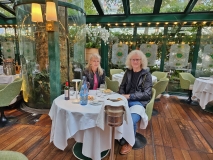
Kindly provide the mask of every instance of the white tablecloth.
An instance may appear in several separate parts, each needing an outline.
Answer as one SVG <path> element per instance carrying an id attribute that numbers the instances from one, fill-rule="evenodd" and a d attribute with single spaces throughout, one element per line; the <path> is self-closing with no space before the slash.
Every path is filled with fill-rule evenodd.
<path id="1" fill-rule="evenodd" d="M 67 143 L 68 138 L 74 138 L 78 142 L 82 142 L 83 144 L 82 153 L 86 156 L 91 158 L 94 160 L 100 160 L 101 158 L 100 153 L 105 150 L 110 149 L 111 145 L 111 129 L 106 123 L 103 130 L 97 126 L 97 118 L 99 115 L 104 104 L 104 101 L 102 104 L 95 106 L 90 104 L 83 106 L 79 104 L 73 104 L 72 101 L 74 99 L 72 96 L 71 100 L 64 100 L 64 95 L 61 95 L 54 100 L 50 110 L 49 115 L 51 117 L 52 121 L 51 133 L 50 142 L 54 141 L 53 142 L 56 147 L 62 150 L 66 149 Z M 135 140 L 133 127 L 133 123 L 130 115 L 128 115 L 128 123 L 124 120 L 122 126 L 115 128 L 115 139 L 120 139 L 123 137 L 132 145 L 134 144 Z M 119 94 L 114 94 L 115 96 Z M 92 94 L 92 91 L 89 92 Z M 94 90 L 93 95 L 95 91 Z"/>
<path id="2" fill-rule="evenodd" d="M 202 77 L 204 78 L 196 78 L 195 82 L 193 86 L 193 94 L 192 99 L 195 99 L 196 98 L 200 100 L 200 102 L 199 103 L 202 109 L 205 109 L 206 104 L 211 101 L 213 101 L 213 78 L 206 78 Z"/>
<path id="3" fill-rule="evenodd" d="M 0 75 L 0 84 L 5 84 L 13 82 L 14 80 L 15 79 L 19 77 L 19 74 L 15 75 Z"/>
<path id="4" fill-rule="evenodd" d="M 125 74 L 113 74 L 112 77 L 113 82 L 114 81 L 118 81 L 120 86 L 121 83 L 124 75 Z M 157 82 L 157 77 L 152 75 L 152 83 Z"/>

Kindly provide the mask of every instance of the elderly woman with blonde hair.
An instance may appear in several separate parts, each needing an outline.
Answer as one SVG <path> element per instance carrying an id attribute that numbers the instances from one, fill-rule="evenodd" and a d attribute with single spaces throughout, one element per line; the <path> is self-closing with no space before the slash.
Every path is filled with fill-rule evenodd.
<path id="1" fill-rule="evenodd" d="M 123 95 L 128 101 L 128 105 L 129 105 L 133 122 L 133 126 L 135 135 L 136 135 L 137 126 L 137 122 L 145 117 L 147 121 L 144 127 L 146 127 L 148 122 L 147 118 L 148 119 L 144 109 L 151 99 L 152 93 L 152 80 L 151 73 L 148 71 L 147 66 L 147 59 L 143 52 L 139 50 L 132 50 L 128 55 L 126 59 L 126 63 L 127 69 L 125 73 L 121 84 L 119 89 L 119 93 Z M 129 143 L 125 141 L 123 146 L 121 147 L 120 154 L 126 154 L 130 152 L 132 148 Z"/>
<path id="2" fill-rule="evenodd" d="M 87 64 L 83 73 L 83 74 L 86 78 L 89 83 L 89 89 L 95 90 L 100 87 L 100 84 L 105 84 L 105 71 L 101 68 L 100 64 L 101 58 L 99 54 L 91 54 L 89 57 L 88 64 Z"/>

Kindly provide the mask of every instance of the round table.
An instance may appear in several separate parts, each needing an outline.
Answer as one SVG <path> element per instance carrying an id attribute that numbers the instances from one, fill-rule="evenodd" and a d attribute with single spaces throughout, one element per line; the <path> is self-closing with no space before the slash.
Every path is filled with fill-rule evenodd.
<path id="1" fill-rule="evenodd" d="M 213 101 L 213 78 L 207 77 L 198 77 L 200 78 L 196 78 L 196 79 L 193 86 L 193 94 L 192 99 L 195 99 L 196 98 L 200 100 L 199 103 L 202 109 L 206 109 L 204 110 L 208 111 L 212 112 L 213 111 L 213 107 L 206 108 L 206 106 L 208 102 Z"/>
<path id="2" fill-rule="evenodd" d="M 104 125 L 104 117 L 102 121 L 103 123 L 103 127 L 96 122 L 101 115 L 105 115 L 103 108 L 107 105 L 106 101 L 109 96 L 113 96 L 113 98 L 117 98 L 117 96 L 123 96 L 116 93 L 111 94 L 113 95 L 104 96 L 106 97 L 101 97 L 103 101 L 100 105 L 93 105 L 89 103 L 83 106 L 79 104 L 72 103 L 72 101 L 75 97 L 71 97 L 70 100 L 65 100 L 63 95 L 59 96 L 54 100 L 50 110 L 49 115 L 52 120 L 51 133 L 50 138 L 50 142 L 54 141 L 53 142 L 56 147 L 63 150 L 67 147 L 67 140 L 70 138 L 74 138 L 78 142 L 83 143 L 82 150 L 82 154 L 93 159 L 93 160 L 97 160 L 101 159 L 101 152 L 110 149 L 111 145 L 111 136 L 110 138 L 111 129 L 108 125 Z M 125 111 L 128 113 L 128 124 L 125 120 L 122 126 L 116 128 L 115 139 L 120 139 L 123 137 L 128 140 L 129 144 L 134 144 L 135 140 L 131 116 L 130 111 L 128 112 L 129 108 Z M 94 90 L 89 92 L 90 95 L 95 95 L 97 90 Z"/>

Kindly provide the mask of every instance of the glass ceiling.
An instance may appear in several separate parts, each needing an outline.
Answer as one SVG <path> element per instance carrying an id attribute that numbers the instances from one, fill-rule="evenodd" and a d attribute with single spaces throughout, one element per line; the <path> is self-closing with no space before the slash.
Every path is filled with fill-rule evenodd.
<path id="1" fill-rule="evenodd" d="M 159 22 L 163 22 L 171 21 L 169 22 L 184 21 L 204 21 L 213 22 L 213 0 L 84 0 L 84 7 L 87 17 L 87 23 L 115 23 L 150 22 L 156 22 L 161 21 Z M 0 24 L 7 23 L 7 19 L 14 19 L 11 23 L 15 23 L 15 17 L 15 13 L 13 9 L 13 4 L 14 0 L 0 0 Z M 77 0 L 60 0 L 72 3 Z"/>

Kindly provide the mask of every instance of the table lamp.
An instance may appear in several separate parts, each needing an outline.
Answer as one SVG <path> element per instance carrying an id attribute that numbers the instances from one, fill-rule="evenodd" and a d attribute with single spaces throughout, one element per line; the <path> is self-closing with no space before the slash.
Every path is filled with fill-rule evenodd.
<path id="1" fill-rule="evenodd" d="M 76 93 L 75 98 L 72 102 L 75 103 L 80 103 L 80 100 L 78 98 L 78 82 L 82 81 L 80 80 L 82 79 L 74 79 L 71 81 L 76 83 L 76 90 L 75 95 Z"/>

